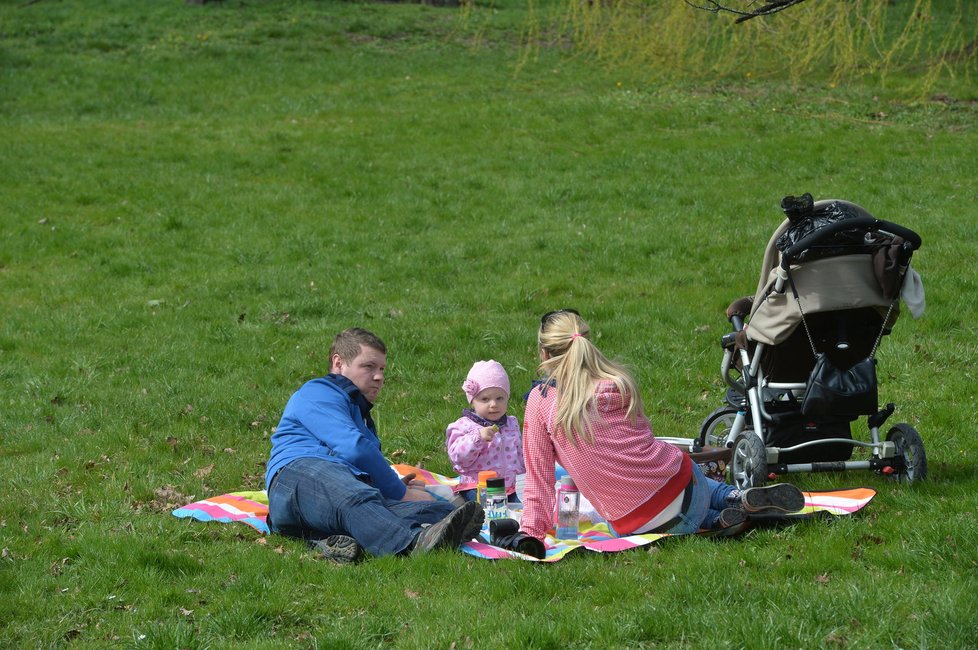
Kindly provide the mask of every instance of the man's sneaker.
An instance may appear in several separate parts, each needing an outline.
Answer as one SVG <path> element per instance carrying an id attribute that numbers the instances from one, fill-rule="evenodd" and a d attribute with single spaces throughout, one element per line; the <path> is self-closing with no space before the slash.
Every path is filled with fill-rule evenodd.
<path id="1" fill-rule="evenodd" d="M 775 484 L 768 486 L 748 489 L 743 491 L 741 495 L 741 502 L 744 510 L 749 514 L 760 513 L 791 513 L 800 511 L 805 505 L 805 499 L 801 490 L 792 484 Z"/>
<path id="2" fill-rule="evenodd" d="M 423 553 L 437 549 L 457 549 L 463 541 L 468 541 L 463 537 L 476 525 L 480 531 L 484 515 L 482 507 L 477 502 L 467 502 L 440 521 L 421 530 L 418 534 L 411 549 L 411 553 Z"/>
<path id="3" fill-rule="evenodd" d="M 461 539 L 462 543 L 472 540 L 480 536 L 484 524 L 485 516 L 484 509 L 476 502 L 470 502 L 479 507 L 473 508 L 469 506 L 471 513 L 463 531 Z M 458 508 L 466 507 L 466 503 Z"/>
<path id="4" fill-rule="evenodd" d="M 720 514 L 715 525 L 715 529 L 724 529 L 733 527 L 744 523 L 747 519 L 747 514 L 742 508 L 736 507 L 723 509 Z"/>
<path id="5" fill-rule="evenodd" d="M 343 535 L 333 535 L 323 539 L 310 541 L 309 546 L 320 553 L 324 558 L 340 564 L 349 564 L 357 562 L 362 556 L 363 550 L 359 543 L 353 538 Z"/>

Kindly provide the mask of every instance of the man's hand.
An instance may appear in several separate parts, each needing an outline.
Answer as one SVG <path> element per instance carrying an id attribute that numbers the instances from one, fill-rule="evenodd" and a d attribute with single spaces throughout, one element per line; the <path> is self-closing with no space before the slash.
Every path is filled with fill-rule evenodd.
<path id="1" fill-rule="evenodd" d="M 424 489 L 419 487 L 409 486 L 406 491 L 402 501 L 435 501 L 434 496 Z"/>
<path id="2" fill-rule="evenodd" d="M 416 475 L 415 473 L 410 473 L 401 478 L 404 484 L 409 487 L 419 487 L 423 488 L 425 484 L 423 481 L 415 479 Z"/>

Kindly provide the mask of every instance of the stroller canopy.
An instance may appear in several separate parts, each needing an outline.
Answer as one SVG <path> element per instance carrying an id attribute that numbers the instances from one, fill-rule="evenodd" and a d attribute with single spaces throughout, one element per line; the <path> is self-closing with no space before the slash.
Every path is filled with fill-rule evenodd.
<path id="1" fill-rule="evenodd" d="M 912 268 L 900 269 L 893 261 L 897 249 L 904 245 L 905 239 L 895 232 L 887 232 L 886 226 L 916 238 L 914 249 L 919 245 L 919 237 L 903 228 L 875 220 L 866 210 L 855 204 L 839 200 L 815 201 L 805 220 L 786 218 L 768 241 L 746 333 L 749 339 L 774 346 L 787 339 L 802 321 L 802 308 L 806 314 L 871 307 L 877 309 L 883 318 L 890 314 L 884 328 L 891 329 L 899 314 L 898 295 L 906 303 L 915 318 L 922 314 L 924 303 L 923 287 L 918 274 Z M 819 228 L 834 231 L 832 245 L 813 245 L 810 250 L 814 254 L 806 256 L 807 250 L 798 250 L 797 242 L 817 241 Z M 781 269 L 789 272 L 798 294 L 797 301 L 786 284 L 781 292 L 773 291 Z M 847 230 L 839 222 L 854 218 L 861 227 Z M 903 278 L 898 287 L 893 282 L 902 270 Z M 784 250 L 793 253 L 787 259 Z"/>

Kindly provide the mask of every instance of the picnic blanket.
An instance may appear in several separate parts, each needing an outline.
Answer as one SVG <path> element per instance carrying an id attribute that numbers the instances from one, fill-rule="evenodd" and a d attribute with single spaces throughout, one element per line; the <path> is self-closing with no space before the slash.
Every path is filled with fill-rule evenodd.
<path id="1" fill-rule="evenodd" d="M 480 538 L 464 543 L 460 549 L 468 555 L 485 559 L 517 559 L 539 562 L 555 562 L 580 549 L 603 553 L 618 552 L 651 544 L 672 536 L 663 534 L 650 534 L 616 537 L 610 531 L 607 524 L 582 497 L 578 540 L 559 540 L 549 535 L 545 541 L 547 556 L 541 560 L 489 544 L 488 522 Z M 265 518 L 268 512 L 268 501 L 265 491 L 241 491 L 221 495 L 197 501 L 173 510 L 172 515 L 181 518 L 191 518 L 199 521 L 242 522 L 263 534 L 270 533 Z M 866 506 L 877 493 L 871 487 L 805 493 L 806 506 L 798 513 L 791 515 L 788 519 L 803 519 L 818 516 L 841 516 L 853 514 Z M 458 480 L 408 465 L 391 465 L 401 477 L 413 472 L 436 498 L 449 499 Z M 510 511 L 517 520 L 522 512 L 517 508 Z M 715 532 L 705 532 L 700 535 L 715 535 Z"/>

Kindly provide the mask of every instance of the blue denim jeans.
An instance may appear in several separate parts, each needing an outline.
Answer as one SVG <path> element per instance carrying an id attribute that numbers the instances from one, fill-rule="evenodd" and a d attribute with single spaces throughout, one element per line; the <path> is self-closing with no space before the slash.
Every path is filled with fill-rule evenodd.
<path id="1" fill-rule="evenodd" d="M 694 489 L 688 509 L 679 515 L 681 521 L 669 530 L 664 532 L 675 535 L 695 533 L 702 528 L 713 528 L 720 513 L 723 509 L 732 505 L 727 499 L 728 495 L 735 490 L 735 486 L 722 483 L 704 476 L 698 464 L 693 463 L 693 473 Z"/>
<path id="2" fill-rule="evenodd" d="M 395 554 L 408 549 L 424 524 L 436 523 L 452 512 L 453 506 L 445 501 L 398 501 L 385 498 L 377 489 L 355 477 L 348 469 L 337 463 L 315 458 L 302 458 L 291 462 L 281 469 L 273 480 L 269 490 L 269 521 L 272 532 L 309 540 L 320 539 L 336 534 L 352 536 L 367 552 L 375 556 Z"/>

